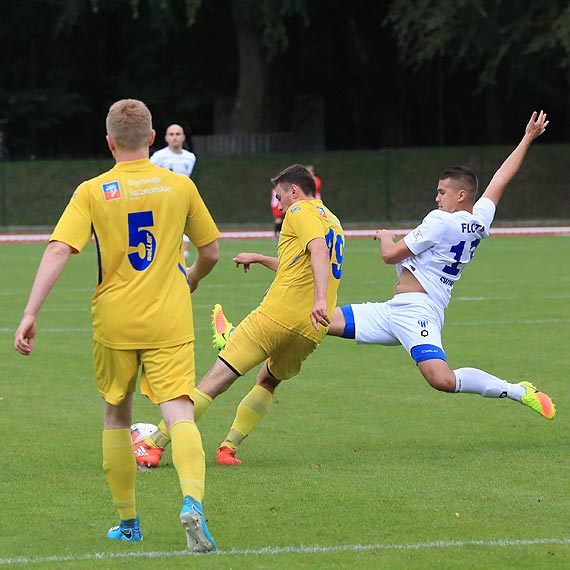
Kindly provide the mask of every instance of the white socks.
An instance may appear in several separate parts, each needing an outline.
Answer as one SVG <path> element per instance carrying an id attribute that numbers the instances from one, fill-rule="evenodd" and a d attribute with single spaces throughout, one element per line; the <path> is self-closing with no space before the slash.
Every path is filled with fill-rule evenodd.
<path id="1" fill-rule="evenodd" d="M 456 387 L 455 392 L 468 393 L 476 393 L 488 398 L 508 398 L 520 402 L 523 394 L 525 393 L 525 387 L 518 384 L 513 384 L 492 375 L 476 368 L 461 368 L 454 371 L 456 379 Z"/>

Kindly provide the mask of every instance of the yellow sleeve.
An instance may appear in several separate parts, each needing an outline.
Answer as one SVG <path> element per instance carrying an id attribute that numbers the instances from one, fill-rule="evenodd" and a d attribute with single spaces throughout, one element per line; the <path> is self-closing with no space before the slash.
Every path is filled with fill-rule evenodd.
<path id="1" fill-rule="evenodd" d="M 50 238 L 50 241 L 60 241 L 65 243 L 79 252 L 89 243 L 92 235 L 92 222 L 90 212 L 90 203 L 89 184 L 85 182 L 78 187 L 60 218 Z"/>
<path id="2" fill-rule="evenodd" d="M 185 233 L 195 247 L 201 247 L 210 243 L 219 238 L 220 233 L 211 215 L 197 189 L 195 185 L 191 181 L 190 209 L 185 228 Z"/>

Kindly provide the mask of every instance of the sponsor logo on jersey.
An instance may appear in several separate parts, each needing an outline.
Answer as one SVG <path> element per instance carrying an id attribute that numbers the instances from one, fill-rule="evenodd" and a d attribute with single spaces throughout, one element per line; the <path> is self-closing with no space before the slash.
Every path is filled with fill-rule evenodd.
<path id="1" fill-rule="evenodd" d="M 326 212 L 324 208 L 320 206 L 316 206 L 317 211 L 318 211 L 323 218 L 327 218 L 327 216 Z"/>
<path id="2" fill-rule="evenodd" d="M 102 188 L 104 196 L 106 201 L 110 201 L 122 198 L 121 190 L 118 181 L 114 181 L 108 183 L 102 184 Z"/>
<path id="3" fill-rule="evenodd" d="M 288 212 L 293 213 L 302 209 L 301 208 L 300 206 L 294 206 L 289 208 Z"/>
<path id="4" fill-rule="evenodd" d="M 417 321 L 419 326 L 423 329 L 427 328 L 429 324 L 429 321 L 426 319 L 421 319 Z"/>

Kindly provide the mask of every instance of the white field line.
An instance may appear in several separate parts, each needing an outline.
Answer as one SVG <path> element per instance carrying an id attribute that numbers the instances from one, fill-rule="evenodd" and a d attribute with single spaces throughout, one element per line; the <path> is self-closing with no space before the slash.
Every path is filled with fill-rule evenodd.
<path id="1" fill-rule="evenodd" d="M 29 557 L 23 556 L 11 558 L 0 558 L 0 565 L 32 564 L 52 562 L 76 562 L 92 560 L 169 558 L 184 556 L 252 556 L 294 554 L 304 554 L 350 552 L 385 551 L 400 551 L 478 547 L 489 548 L 546 545 L 570 545 L 570 538 L 538 538 L 534 539 L 508 539 L 486 540 L 452 541 L 440 541 L 410 544 L 379 544 L 357 545 L 319 546 L 304 546 L 264 547 L 256 549 L 241 549 L 219 550 L 212 554 L 207 555 L 190 553 L 186 551 L 167 551 L 163 552 L 153 551 L 147 552 L 99 553 L 80 555 L 70 555 L 39 557 Z"/>
<path id="2" fill-rule="evenodd" d="M 494 235 L 570 235 L 570 226 L 561 226 L 539 227 L 507 227 L 491 228 L 490 234 Z M 237 231 L 221 231 L 221 239 L 273 239 L 273 232 L 266 230 L 241 230 Z M 23 243 L 28 242 L 32 243 L 47 242 L 51 234 L 43 233 L 29 234 L 0 234 L 0 243 Z M 348 229 L 344 232 L 347 237 L 366 238 L 373 238 L 377 229 Z M 408 234 L 411 229 L 397 228 L 393 230 L 396 235 L 400 236 Z"/>

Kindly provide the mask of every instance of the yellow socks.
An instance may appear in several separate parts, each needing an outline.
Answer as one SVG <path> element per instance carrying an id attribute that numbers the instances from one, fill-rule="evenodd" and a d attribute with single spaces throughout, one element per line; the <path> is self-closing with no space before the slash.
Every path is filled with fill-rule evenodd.
<path id="1" fill-rule="evenodd" d="M 261 420 L 267 412 L 272 404 L 273 396 L 271 392 L 259 385 L 255 385 L 239 404 L 234 421 L 228 434 L 221 446 L 227 446 L 235 451 L 241 443 L 250 433 Z"/>
<path id="2" fill-rule="evenodd" d="M 203 502 L 205 481 L 205 456 L 202 445 L 201 436 L 195 423 L 185 420 L 174 423 L 171 427 L 170 433 L 172 441 L 172 455 L 173 463 L 178 474 L 181 488 L 184 496 L 190 496 L 199 502 Z"/>
<path id="3" fill-rule="evenodd" d="M 103 430 L 102 444 L 103 450 L 103 467 L 114 504 L 118 511 L 121 520 L 135 519 L 136 515 L 135 500 L 135 484 L 137 469 L 131 441 L 129 429 L 115 429 L 113 430 Z"/>
<path id="4" fill-rule="evenodd" d="M 194 392 L 194 418 L 197 422 L 204 414 L 207 410 L 211 404 L 213 400 L 210 396 L 201 391 L 196 388 Z"/>

